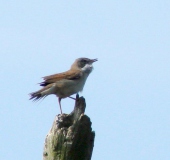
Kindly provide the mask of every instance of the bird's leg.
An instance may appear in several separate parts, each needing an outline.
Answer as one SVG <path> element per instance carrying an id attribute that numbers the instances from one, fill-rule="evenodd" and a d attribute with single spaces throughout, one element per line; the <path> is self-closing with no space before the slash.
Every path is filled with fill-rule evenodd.
<path id="1" fill-rule="evenodd" d="M 74 100 L 80 99 L 79 98 L 79 94 L 77 92 L 76 97 L 76 98 L 70 96 L 68 97 Z"/>
<path id="2" fill-rule="evenodd" d="M 61 101 L 62 98 L 58 98 L 59 105 L 60 107 L 60 111 L 62 115 Z"/>
<path id="3" fill-rule="evenodd" d="M 68 97 L 74 100 L 75 100 L 77 99 L 70 96 Z"/>

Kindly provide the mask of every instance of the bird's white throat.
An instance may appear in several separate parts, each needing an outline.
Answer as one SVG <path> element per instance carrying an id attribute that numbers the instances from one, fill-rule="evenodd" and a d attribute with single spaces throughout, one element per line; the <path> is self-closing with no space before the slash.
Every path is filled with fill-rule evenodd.
<path id="1" fill-rule="evenodd" d="M 82 71 L 89 74 L 90 73 L 92 73 L 90 72 L 94 69 L 93 68 L 92 64 L 86 64 L 82 69 Z"/>

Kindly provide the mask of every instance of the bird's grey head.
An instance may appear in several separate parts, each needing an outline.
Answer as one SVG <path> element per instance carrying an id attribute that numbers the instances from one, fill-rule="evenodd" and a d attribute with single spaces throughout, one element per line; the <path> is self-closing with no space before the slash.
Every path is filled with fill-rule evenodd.
<path id="1" fill-rule="evenodd" d="M 82 58 L 78 58 L 78 60 L 77 58 L 71 67 L 72 68 L 77 68 L 87 72 L 91 72 L 93 68 L 92 63 L 97 61 L 97 59 Z"/>

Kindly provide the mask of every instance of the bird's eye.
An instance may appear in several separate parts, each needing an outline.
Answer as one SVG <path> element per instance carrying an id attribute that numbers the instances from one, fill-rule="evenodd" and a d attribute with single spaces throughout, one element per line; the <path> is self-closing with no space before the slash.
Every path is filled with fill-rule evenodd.
<path id="1" fill-rule="evenodd" d="M 81 59 L 80 62 L 80 64 L 79 64 L 82 69 L 87 63 L 87 60 L 83 59 Z"/>
<path id="2" fill-rule="evenodd" d="M 84 64 L 88 62 L 84 59 L 83 59 L 80 61 Z"/>

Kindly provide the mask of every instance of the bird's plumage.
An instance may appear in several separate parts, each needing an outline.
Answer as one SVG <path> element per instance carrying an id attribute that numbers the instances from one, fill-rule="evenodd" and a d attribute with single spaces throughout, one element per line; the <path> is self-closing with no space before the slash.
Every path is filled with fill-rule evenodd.
<path id="1" fill-rule="evenodd" d="M 37 100 L 44 98 L 49 95 L 51 94 L 55 94 L 59 99 L 59 103 L 62 98 L 65 98 L 70 96 L 83 90 L 84 85 L 88 76 L 91 72 L 93 68 L 92 65 L 93 62 L 97 61 L 97 59 L 79 58 L 80 59 L 76 59 L 69 70 L 65 72 L 60 73 L 47 76 L 43 77 L 43 79 L 44 81 L 40 83 L 40 86 L 44 87 L 36 92 L 30 93 L 30 99 Z"/>
<path id="2" fill-rule="evenodd" d="M 72 80 L 76 80 L 80 78 L 81 74 L 81 70 L 71 70 L 61 73 L 51 75 L 43 77 L 44 81 L 40 83 L 40 86 L 47 86 L 49 84 L 54 83 L 58 81 L 63 79 Z"/>

